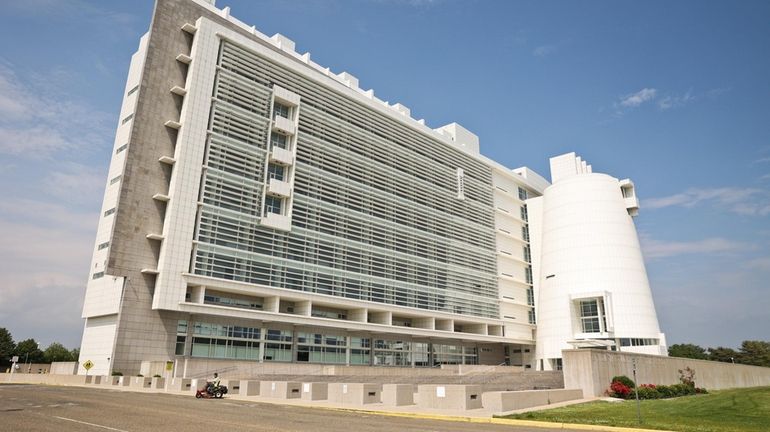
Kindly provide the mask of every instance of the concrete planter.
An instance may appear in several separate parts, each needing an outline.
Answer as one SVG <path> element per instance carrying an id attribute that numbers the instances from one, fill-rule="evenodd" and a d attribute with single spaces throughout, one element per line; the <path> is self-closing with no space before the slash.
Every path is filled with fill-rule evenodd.
<path id="1" fill-rule="evenodd" d="M 260 384 L 260 396 L 273 398 L 286 399 L 298 399 L 301 395 L 301 383 L 297 382 L 273 381 L 262 381 Z"/>
<path id="2" fill-rule="evenodd" d="M 330 383 L 328 390 L 328 401 L 333 402 L 351 405 L 362 405 L 382 402 L 381 401 L 382 386 L 380 384 L 360 383 Z"/>
<path id="3" fill-rule="evenodd" d="M 221 384 L 227 386 L 228 390 L 228 394 L 240 394 L 241 382 L 240 380 L 222 380 Z"/>
<path id="4" fill-rule="evenodd" d="M 239 394 L 245 396 L 256 396 L 260 395 L 260 382 L 252 380 L 241 380 L 239 386 Z"/>
<path id="5" fill-rule="evenodd" d="M 477 385 L 434 385 L 418 385 L 418 392 L 417 405 L 422 408 L 461 410 L 461 411 L 482 408 L 482 402 L 481 387 Z"/>
<path id="6" fill-rule="evenodd" d="M 414 386 L 411 384 L 384 384 L 382 391 L 382 404 L 390 406 L 399 406 L 414 405 Z"/>
<path id="7" fill-rule="evenodd" d="M 301 399 L 306 400 L 326 400 L 328 397 L 328 383 L 303 383 L 302 386 Z"/>
<path id="8" fill-rule="evenodd" d="M 130 387 L 139 388 L 150 388 L 152 382 L 152 378 L 148 377 L 130 377 Z"/>
<path id="9" fill-rule="evenodd" d="M 168 389 L 174 391 L 190 391 L 193 389 L 192 385 L 192 380 L 185 378 L 172 378 L 169 383 Z"/>
<path id="10" fill-rule="evenodd" d="M 151 380 L 150 388 L 157 389 L 164 389 L 165 387 L 165 378 L 161 377 L 152 377 Z"/>

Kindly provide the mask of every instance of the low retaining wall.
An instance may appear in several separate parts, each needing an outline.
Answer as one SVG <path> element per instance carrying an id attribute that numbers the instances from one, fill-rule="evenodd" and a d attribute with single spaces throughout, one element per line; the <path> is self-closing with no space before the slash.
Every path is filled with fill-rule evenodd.
<path id="1" fill-rule="evenodd" d="M 497 412 L 504 412 L 534 407 L 545 406 L 555 403 L 563 402 L 573 400 L 582 399 L 584 393 L 579 389 L 568 389 L 566 390 L 543 390 L 500 392 L 487 392 L 482 395 L 482 404 L 484 408 Z"/>
<path id="2" fill-rule="evenodd" d="M 695 380 L 696 386 L 712 390 L 730 388 L 763 386 L 770 386 L 770 368 L 710 361 L 598 350 L 563 350 L 563 369 L 566 388 L 581 388 L 585 396 L 603 396 L 613 376 L 625 375 L 633 379 L 633 358 L 637 363 L 637 381 L 641 384 L 659 384 L 667 385 L 679 383 L 679 371 L 689 367 L 695 371 Z"/>
<path id="3" fill-rule="evenodd" d="M 0 374 L 0 382 L 8 382 L 34 384 L 63 385 L 86 385 L 86 376 L 82 375 L 63 375 L 41 374 L 32 374 L 18 373 L 14 372 L 11 380 L 11 374 Z"/>
<path id="4" fill-rule="evenodd" d="M 53 362 L 50 367 L 50 374 L 63 375 L 73 375 L 77 374 L 78 362 Z"/>

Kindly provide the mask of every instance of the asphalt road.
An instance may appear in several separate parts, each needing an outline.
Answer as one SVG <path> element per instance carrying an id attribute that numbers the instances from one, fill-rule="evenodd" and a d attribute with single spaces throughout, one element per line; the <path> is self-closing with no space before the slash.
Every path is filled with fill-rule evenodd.
<path id="1" fill-rule="evenodd" d="M 544 432 L 562 430 L 424 419 L 402 418 L 361 413 L 231 400 L 196 399 L 192 396 L 131 392 L 110 389 L 32 385 L 0 385 L 0 431 L 49 431 L 53 432 L 86 431 L 146 432 L 151 431 L 185 432 L 206 431 L 236 432 L 243 431 L 307 431 L 338 430 L 344 432 L 392 431 L 473 431 Z"/>

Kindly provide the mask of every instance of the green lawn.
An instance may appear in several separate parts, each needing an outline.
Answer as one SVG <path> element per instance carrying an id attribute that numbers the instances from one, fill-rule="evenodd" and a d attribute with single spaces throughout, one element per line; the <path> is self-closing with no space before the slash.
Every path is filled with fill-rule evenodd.
<path id="1" fill-rule="evenodd" d="M 506 418 L 559 422 L 647 428 L 689 432 L 766 432 L 770 430 L 770 387 L 749 388 L 714 391 L 709 394 L 683 397 L 664 400 L 653 400 L 641 401 L 642 424 L 638 425 L 637 418 L 636 404 L 634 400 L 617 403 L 612 403 L 601 401 L 529 413 L 506 416 Z"/>

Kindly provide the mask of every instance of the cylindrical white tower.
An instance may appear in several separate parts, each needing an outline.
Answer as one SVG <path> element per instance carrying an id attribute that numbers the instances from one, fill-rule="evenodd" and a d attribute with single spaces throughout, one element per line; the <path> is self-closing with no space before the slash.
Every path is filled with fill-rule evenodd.
<path id="1" fill-rule="evenodd" d="M 665 340 L 660 330 L 636 231 L 631 215 L 636 215 L 638 204 L 631 181 L 620 181 L 608 175 L 595 173 L 572 154 L 552 159 L 553 184 L 546 189 L 542 199 L 542 245 L 540 261 L 536 353 L 538 368 L 547 370 L 558 368 L 562 355 L 560 350 L 581 347 L 595 347 L 665 355 Z M 568 157 L 575 161 L 576 171 L 564 171 L 562 165 Z"/>

